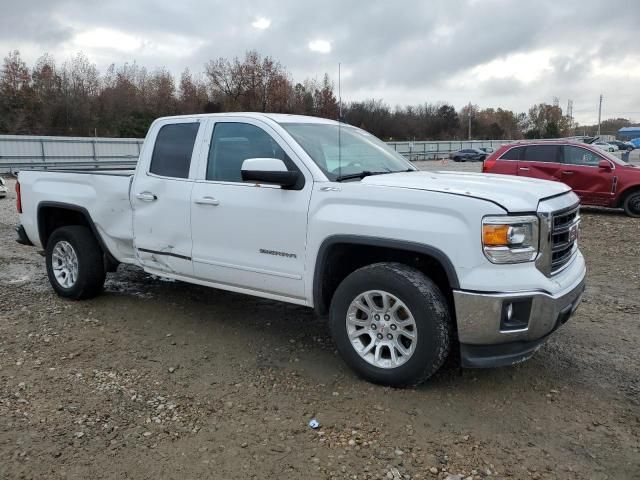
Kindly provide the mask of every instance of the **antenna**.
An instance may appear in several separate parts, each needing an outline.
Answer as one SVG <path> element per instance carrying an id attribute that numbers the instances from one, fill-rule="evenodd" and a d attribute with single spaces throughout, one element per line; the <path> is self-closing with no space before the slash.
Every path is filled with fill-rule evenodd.
<path id="1" fill-rule="evenodd" d="M 338 98 L 339 104 L 339 121 L 343 120 L 342 119 L 342 109 L 341 88 L 341 64 L 339 61 L 338 68 L 338 90 L 339 100 Z"/>
<path id="2" fill-rule="evenodd" d="M 341 64 L 339 61 L 338 66 L 338 97 L 339 95 L 338 101 L 339 105 L 338 132 L 338 155 L 339 167 L 338 165 L 339 174 L 337 175 L 342 176 L 341 165 L 341 129 L 342 111 L 341 88 Z"/>

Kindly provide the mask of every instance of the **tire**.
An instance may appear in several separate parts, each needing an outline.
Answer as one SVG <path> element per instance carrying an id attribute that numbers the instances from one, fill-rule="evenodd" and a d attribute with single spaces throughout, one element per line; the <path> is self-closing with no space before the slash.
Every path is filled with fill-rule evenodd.
<path id="1" fill-rule="evenodd" d="M 54 290 L 60 296 L 77 300 L 93 298 L 102 291 L 106 275 L 104 265 L 102 250 L 95 237 L 89 228 L 84 226 L 75 225 L 58 228 L 51 235 L 47 243 L 45 258 L 48 278 Z"/>
<path id="2" fill-rule="evenodd" d="M 640 189 L 627 195 L 623 203 L 623 207 L 626 214 L 630 217 L 636 218 L 640 218 Z"/>
<path id="3" fill-rule="evenodd" d="M 361 377 L 371 382 L 396 387 L 414 386 L 425 381 L 441 367 L 447 358 L 451 347 L 452 325 L 446 298 L 435 284 L 419 270 L 400 263 L 376 263 L 359 269 L 347 276 L 338 287 L 331 301 L 329 320 L 332 334 L 338 350 L 345 362 Z M 396 302 L 386 304 L 399 308 L 387 308 L 389 320 L 385 321 L 384 308 L 378 310 L 380 320 L 376 322 L 373 310 L 369 316 L 354 303 L 359 299 L 362 306 L 369 302 L 366 298 L 370 293 L 373 297 L 373 303 L 378 307 L 384 306 L 381 298 L 375 299 L 376 294 L 385 294 L 395 298 Z M 404 332 L 414 333 L 415 344 L 410 343 Z M 401 354 L 400 347 L 409 352 L 406 356 Z M 392 345 L 400 345 L 393 348 L 395 360 L 392 356 Z M 409 329 L 412 319 L 415 326 Z M 359 346 L 363 354 L 356 351 Z M 373 330 L 373 323 L 379 325 Z M 355 332 L 362 332 L 360 337 Z"/>
<path id="4" fill-rule="evenodd" d="M 461 161 L 460 157 L 453 157 L 453 161 L 455 162 L 459 162 Z"/>

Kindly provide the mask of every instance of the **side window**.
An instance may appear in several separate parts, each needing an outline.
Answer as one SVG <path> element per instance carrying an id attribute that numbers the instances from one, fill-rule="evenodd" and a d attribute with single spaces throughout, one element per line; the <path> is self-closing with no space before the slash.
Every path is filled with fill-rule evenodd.
<path id="1" fill-rule="evenodd" d="M 251 158 L 276 158 L 284 161 L 289 170 L 297 170 L 296 166 L 290 159 L 285 152 L 272 137 L 260 128 L 250 124 L 230 122 L 220 122 L 214 126 L 209 152 L 206 176 L 207 180 L 234 182 L 242 182 L 241 169 L 244 160 Z"/>
<path id="2" fill-rule="evenodd" d="M 152 173 L 160 176 L 178 178 L 188 178 L 192 155 L 195 141 L 198 130 L 200 124 L 196 122 L 190 123 L 171 124 L 163 126 L 158 133 L 155 143 L 149 171 Z"/>
<path id="3" fill-rule="evenodd" d="M 523 160 L 534 162 L 545 162 L 549 163 L 558 162 L 559 150 L 559 146 L 555 145 L 533 145 L 526 147 Z"/>
<path id="4" fill-rule="evenodd" d="M 501 159 L 510 160 L 519 160 L 521 157 L 522 152 L 524 151 L 524 147 L 516 147 L 511 149 L 501 156 Z"/>
<path id="5" fill-rule="evenodd" d="M 594 166 L 598 166 L 601 157 L 589 150 L 575 146 L 563 146 L 564 162 L 566 164 Z"/>

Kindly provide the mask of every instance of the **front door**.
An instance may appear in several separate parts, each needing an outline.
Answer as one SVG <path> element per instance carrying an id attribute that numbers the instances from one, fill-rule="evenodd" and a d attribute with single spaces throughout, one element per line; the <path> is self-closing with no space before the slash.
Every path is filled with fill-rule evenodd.
<path id="1" fill-rule="evenodd" d="M 563 178 L 563 182 L 572 188 L 585 204 L 608 206 L 614 194 L 614 166 L 611 162 L 611 170 L 600 169 L 598 164 L 604 158 L 588 149 L 572 145 L 567 145 L 563 147 L 563 163 L 561 171 Z"/>
<path id="2" fill-rule="evenodd" d="M 257 120 L 227 118 L 210 123 L 207 136 L 210 140 L 206 161 L 202 162 L 192 193 L 191 212 L 194 274 L 196 278 L 219 284 L 223 288 L 240 291 L 247 289 L 273 296 L 304 301 L 304 268 L 308 209 L 312 185 L 311 177 L 302 163 L 297 160 L 294 153 L 270 126 Z M 242 162 L 249 158 L 277 158 L 283 160 L 289 169 L 301 171 L 305 178 L 295 189 L 286 190 L 276 186 L 243 183 L 241 176 Z"/>

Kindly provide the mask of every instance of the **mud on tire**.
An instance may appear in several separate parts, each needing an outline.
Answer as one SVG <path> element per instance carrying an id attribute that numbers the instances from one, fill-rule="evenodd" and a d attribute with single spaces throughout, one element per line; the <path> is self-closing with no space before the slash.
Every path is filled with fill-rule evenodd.
<path id="1" fill-rule="evenodd" d="M 434 282 L 419 270 L 400 263 L 377 263 L 358 269 L 345 278 L 338 287 L 332 299 L 329 320 L 333 337 L 338 350 L 345 361 L 358 375 L 372 382 L 397 387 L 413 386 L 425 381 L 439 369 L 448 357 L 452 340 L 452 323 L 446 298 Z M 358 351 L 352 342 L 347 325 L 347 316 L 353 319 L 354 301 L 369 291 L 383 292 L 388 293 L 391 298 L 395 298 L 410 312 L 417 334 L 415 347 L 406 361 L 398 366 L 391 362 L 381 367 L 362 357 L 368 343 Z M 390 334 L 395 334 L 403 328 L 400 321 L 394 326 L 393 316 L 388 323 L 380 323 L 378 329 L 364 334 L 365 341 L 372 333 L 371 342 L 380 332 L 380 328 L 384 332 L 383 339 Z M 356 320 L 364 325 L 356 328 L 374 328 L 366 325 L 369 320 L 369 314 L 364 314 L 364 321 Z M 386 318 L 383 310 L 376 310 L 381 316 Z"/>
<path id="2" fill-rule="evenodd" d="M 55 230 L 48 239 L 45 253 L 47 274 L 51 285 L 58 295 L 76 300 L 93 298 L 102 291 L 106 275 L 104 265 L 102 250 L 95 237 L 89 228 L 84 226 L 75 225 L 62 227 Z M 70 246 L 77 261 L 77 273 L 74 277 L 74 281 L 64 286 L 64 280 L 60 280 L 59 265 L 60 249 L 55 255 L 56 247 L 64 246 L 68 252 Z M 59 278 L 56 277 L 56 268 L 58 273 Z"/>

